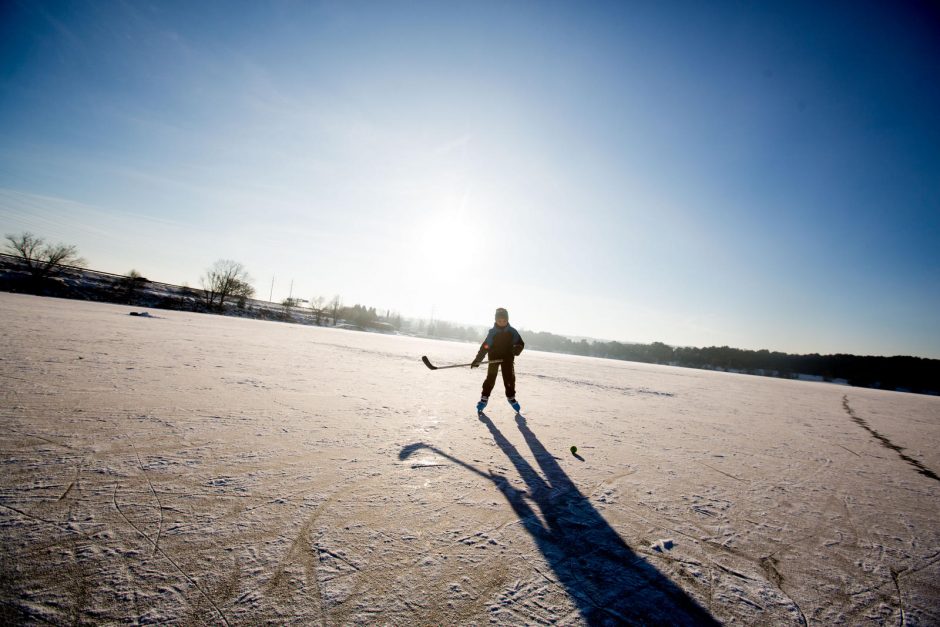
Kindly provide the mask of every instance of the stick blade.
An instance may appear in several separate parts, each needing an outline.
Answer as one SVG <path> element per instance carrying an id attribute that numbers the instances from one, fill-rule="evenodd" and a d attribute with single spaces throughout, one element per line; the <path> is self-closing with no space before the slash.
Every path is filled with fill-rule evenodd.
<path id="1" fill-rule="evenodd" d="M 425 365 L 430 369 L 432 370 L 436 370 L 437 368 L 436 366 L 432 365 L 430 361 L 427 356 L 422 356 L 422 360 Z"/>

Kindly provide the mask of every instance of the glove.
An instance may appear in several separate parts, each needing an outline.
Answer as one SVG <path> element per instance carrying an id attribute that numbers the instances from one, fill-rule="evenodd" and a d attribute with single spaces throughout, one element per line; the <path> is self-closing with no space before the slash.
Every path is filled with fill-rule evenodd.
<path id="1" fill-rule="evenodd" d="M 515 356 L 519 356 L 523 350 L 523 346 L 521 345 L 514 345 L 513 348 L 513 352 Z"/>
<path id="2" fill-rule="evenodd" d="M 471 369 L 476 368 L 477 368 L 480 366 L 480 362 L 475 360 L 475 361 L 472 362 L 470 366 Z"/>

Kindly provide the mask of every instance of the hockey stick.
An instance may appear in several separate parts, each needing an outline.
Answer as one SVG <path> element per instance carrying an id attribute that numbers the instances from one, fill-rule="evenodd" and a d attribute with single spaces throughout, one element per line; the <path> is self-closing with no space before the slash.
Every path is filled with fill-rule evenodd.
<path id="1" fill-rule="evenodd" d="M 432 370 L 454 368 L 471 366 L 473 363 L 442 366 L 434 366 L 426 356 L 422 356 L 422 360 L 427 367 Z M 493 360 L 486 362 L 481 362 L 480 365 L 489 364 L 499 363 L 503 361 L 501 358 L 497 360 Z"/>

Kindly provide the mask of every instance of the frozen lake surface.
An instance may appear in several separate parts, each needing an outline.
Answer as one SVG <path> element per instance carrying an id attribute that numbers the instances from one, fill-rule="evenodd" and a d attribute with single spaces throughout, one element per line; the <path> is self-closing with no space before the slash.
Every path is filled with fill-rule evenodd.
<path id="1" fill-rule="evenodd" d="M 478 346 L 169 311 L 150 310 L 152 317 L 130 316 L 130 307 L 0 293 L 0 462 L 0 619 L 3 623 L 372 624 L 763 624 L 940 624 L 940 398 L 526 351 L 516 362 L 521 418 L 495 393 L 483 418 L 473 410 L 484 374 L 479 370 L 428 371 L 419 359 L 426 354 L 437 364 L 469 362 Z"/>

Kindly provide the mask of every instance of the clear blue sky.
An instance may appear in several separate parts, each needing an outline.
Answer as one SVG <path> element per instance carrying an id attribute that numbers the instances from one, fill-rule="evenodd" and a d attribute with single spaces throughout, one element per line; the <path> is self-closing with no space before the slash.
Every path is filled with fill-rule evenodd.
<path id="1" fill-rule="evenodd" d="M 497 306 L 507 306 L 517 327 L 610 339 L 827 353 L 940 355 L 940 13 L 927 2 L 159 2 L 51 2 L 15 0 L 0 7 L 0 233 L 28 231 L 77 245 L 91 267 L 197 286 L 204 269 L 220 257 L 244 262 L 261 297 L 283 297 L 323 295 L 415 315 L 488 325 Z"/>

